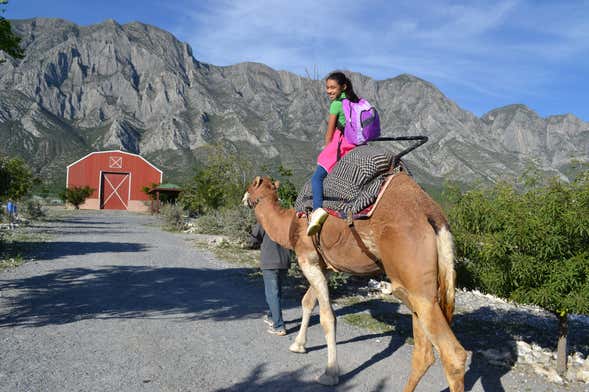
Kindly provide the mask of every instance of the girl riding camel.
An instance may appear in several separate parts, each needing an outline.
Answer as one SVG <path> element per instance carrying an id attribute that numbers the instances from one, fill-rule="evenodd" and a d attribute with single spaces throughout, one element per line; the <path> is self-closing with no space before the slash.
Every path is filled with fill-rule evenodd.
<path id="1" fill-rule="evenodd" d="M 323 182 L 328 173 L 332 170 L 336 163 L 340 159 L 357 146 L 349 141 L 344 137 L 344 130 L 346 123 L 346 119 L 343 111 L 342 100 L 347 99 L 352 102 L 357 103 L 360 99 L 354 92 L 351 81 L 341 72 L 337 71 L 329 74 L 326 80 L 326 91 L 328 96 L 331 101 L 329 112 L 328 123 L 325 138 L 325 144 L 317 159 L 317 167 L 311 181 L 313 198 L 313 210 L 307 231 L 307 235 L 313 235 L 317 233 L 326 219 L 328 215 L 327 211 L 322 208 L 323 202 Z"/>

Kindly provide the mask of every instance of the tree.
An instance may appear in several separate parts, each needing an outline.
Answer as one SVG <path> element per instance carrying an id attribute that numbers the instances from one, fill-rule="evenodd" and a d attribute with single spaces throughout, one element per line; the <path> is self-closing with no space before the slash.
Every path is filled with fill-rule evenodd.
<path id="1" fill-rule="evenodd" d="M 64 202 L 68 202 L 73 205 L 74 205 L 75 209 L 79 209 L 79 206 L 84 203 L 87 198 L 95 191 L 87 185 L 83 187 L 74 187 L 68 188 L 62 193 L 61 197 Z"/>
<path id="2" fill-rule="evenodd" d="M 281 165 L 278 168 L 280 185 L 278 189 L 278 193 L 279 199 L 283 207 L 288 208 L 294 207 L 295 202 L 298 194 L 297 190 L 295 186 L 290 179 L 293 175 L 292 170 L 288 169 Z"/>
<path id="3" fill-rule="evenodd" d="M 17 201 L 27 194 L 28 194 L 33 184 L 34 180 L 31 170 L 21 158 L 12 158 L 0 156 L 0 198 L 10 198 Z"/>
<path id="4" fill-rule="evenodd" d="M 24 52 L 20 45 L 21 38 L 14 34 L 12 30 L 10 22 L 6 19 L 0 15 L 0 49 L 8 54 L 14 58 L 20 59 L 24 57 Z M 8 2 L 8 0 L 0 0 L 0 7 L 5 6 Z M 4 13 L 6 9 L 2 9 L 0 12 Z M 0 59 L 0 63 L 4 62 L 4 60 Z"/>
<path id="5" fill-rule="evenodd" d="M 545 183 L 537 176 L 526 176 L 519 190 L 517 184 L 501 183 L 487 189 L 479 188 L 463 193 L 454 188 L 453 193 L 454 205 L 450 210 L 449 215 L 456 241 L 459 284 L 519 302 L 537 305 L 555 314 L 559 321 L 557 370 L 561 375 L 566 369 L 566 341 L 568 330 L 568 313 L 589 314 L 589 171 L 584 171 L 572 183 L 564 183 L 554 178 Z"/>
<path id="6" fill-rule="evenodd" d="M 201 213 L 206 211 L 219 209 L 220 207 L 236 205 L 240 204 L 244 192 L 250 177 L 250 164 L 235 154 L 228 152 L 220 146 L 210 146 L 208 152 L 208 158 L 205 164 L 195 170 L 194 178 L 183 186 L 183 191 L 179 199 L 182 206 L 191 213 Z"/>

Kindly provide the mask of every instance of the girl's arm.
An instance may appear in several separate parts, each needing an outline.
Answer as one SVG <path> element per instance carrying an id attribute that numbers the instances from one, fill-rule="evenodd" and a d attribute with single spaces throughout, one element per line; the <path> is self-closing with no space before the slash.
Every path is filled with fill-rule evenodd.
<path id="1" fill-rule="evenodd" d="M 327 129 L 325 136 L 325 146 L 326 146 L 330 143 L 336 128 L 337 119 L 337 115 L 331 114 L 330 114 L 328 118 L 328 122 Z"/>

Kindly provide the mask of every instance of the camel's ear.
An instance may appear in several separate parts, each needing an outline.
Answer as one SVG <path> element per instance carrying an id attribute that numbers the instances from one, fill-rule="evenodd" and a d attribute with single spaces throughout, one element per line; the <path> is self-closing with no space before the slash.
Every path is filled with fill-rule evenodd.
<path id="1" fill-rule="evenodd" d="M 278 189 L 280 185 L 280 181 L 275 181 L 274 184 L 274 188 L 277 189 Z"/>
<path id="2" fill-rule="evenodd" d="M 262 178 L 260 176 L 256 176 L 253 183 L 253 187 L 256 188 L 261 184 Z"/>

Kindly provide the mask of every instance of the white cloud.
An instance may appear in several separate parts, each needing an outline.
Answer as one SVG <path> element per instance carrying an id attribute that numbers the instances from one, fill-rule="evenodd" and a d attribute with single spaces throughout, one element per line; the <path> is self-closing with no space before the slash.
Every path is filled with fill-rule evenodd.
<path id="1" fill-rule="evenodd" d="M 589 41 L 588 8 L 581 3 L 540 3 L 532 1 L 505 0 L 497 2 L 408 2 L 330 0 L 324 1 L 301 0 L 295 1 L 264 0 L 218 1 L 190 1 L 181 5 L 184 16 L 173 32 L 191 44 L 198 60 L 218 65 L 226 65 L 246 61 L 254 61 L 301 74 L 317 65 L 322 76 L 334 69 L 350 69 L 378 79 L 390 78 L 399 73 L 411 73 L 430 81 L 442 88 L 464 91 L 464 95 L 485 95 L 492 101 L 510 101 L 543 94 L 544 88 L 558 76 L 563 65 L 587 64 Z M 461 97 L 451 97 L 460 102 Z"/>

